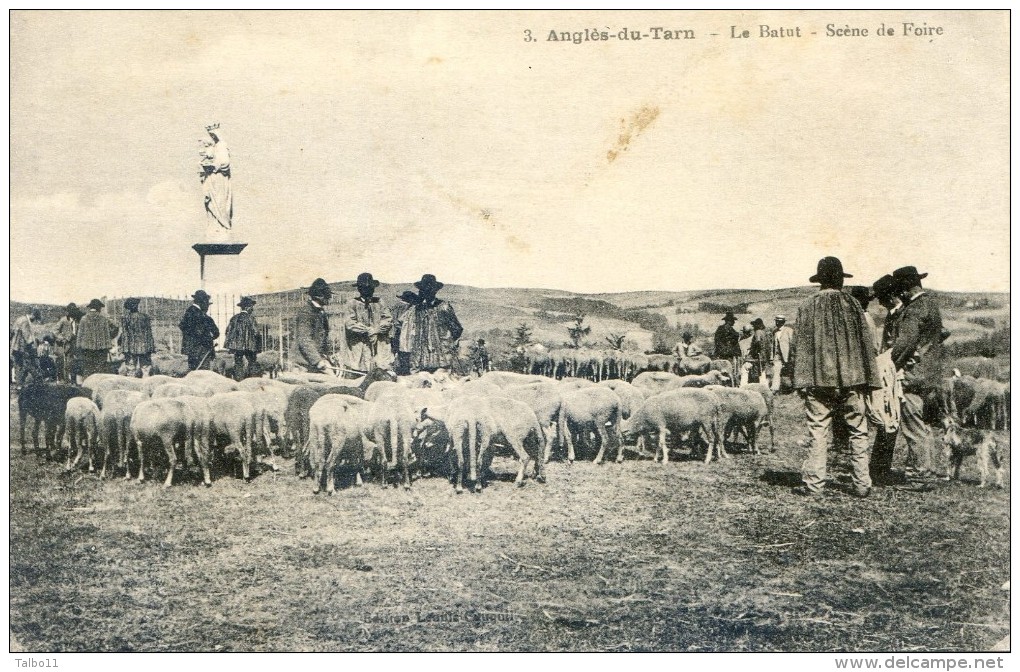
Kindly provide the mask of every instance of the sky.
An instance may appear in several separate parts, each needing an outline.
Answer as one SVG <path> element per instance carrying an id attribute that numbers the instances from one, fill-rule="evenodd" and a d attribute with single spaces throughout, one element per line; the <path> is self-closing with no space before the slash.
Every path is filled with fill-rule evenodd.
<path id="1" fill-rule="evenodd" d="M 205 224 L 197 155 L 206 125 L 218 121 L 231 152 L 236 238 L 247 243 L 235 281 L 240 293 L 258 293 L 352 278 L 364 270 L 387 282 L 408 282 L 432 272 L 442 281 L 484 287 L 543 287 L 585 292 L 785 287 L 806 284 L 821 256 L 837 255 L 861 283 L 909 263 L 929 274 L 928 285 L 951 291 L 1009 291 L 1009 18 L 1006 12 L 687 12 L 504 13 L 394 12 L 331 13 L 190 12 L 13 12 L 11 18 L 11 299 L 59 303 L 94 296 L 190 294 L 198 285 L 198 258 L 190 245 L 202 241 Z M 643 29 L 654 25 L 694 30 L 694 40 L 552 42 L 549 31 Z M 944 27 L 941 37 L 874 36 L 875 27 L 906 22 Z M 759 38 L 760 25 L 802 27 L 802 38 Z M 826 37 L 828 24 L 869 27 L 868 38 Z M 733 28 L 747 28 L 752 38 L 733 39 Z"/>

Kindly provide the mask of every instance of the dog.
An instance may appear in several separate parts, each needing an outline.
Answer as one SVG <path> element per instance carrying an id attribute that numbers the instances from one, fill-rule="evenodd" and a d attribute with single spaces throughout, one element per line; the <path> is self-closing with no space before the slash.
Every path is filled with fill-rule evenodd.
<path id="1" fill-rule="evenodd" d="M 948 458 L 953 469 L 951 478 L 958 481 L 963 458 L 974 454 L 977 458 L 980 475 L 979 487 L 985 487 L 988 478 L 989 462 L 991 462 L 995 470 L 996 487 L 1002 488 L 1002 464 L 993 431 L 978 429 L 962 428 L 953 418 L 948 418 L 944 421 L 943 448 L 943 455 Z"/>

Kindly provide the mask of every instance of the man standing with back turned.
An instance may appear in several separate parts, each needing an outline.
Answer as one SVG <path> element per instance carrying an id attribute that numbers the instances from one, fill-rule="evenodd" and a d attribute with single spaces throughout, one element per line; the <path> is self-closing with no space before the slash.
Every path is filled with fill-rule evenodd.
<path id="1" fill-rule="evenodd" d="M 797 495 L 820 496 L 825 485 L 828 447 L 834 413 L 838 414 L 848 426 L 852 472 L 852 495 L 867 498 L 872 486 L 869 471 L 870 450 L 865 400 L 870 391 L 881 386 L 876 361 L 875 345 L 859 303 L 842 289 L 844 280 L 852 275 L 844 273 L 841 261 L 833 256 L 819 260 L 816 274 L 808 281 L 821 284 L 820 291 L 805 301 L 798 310 L 795 343 L 794 386 L 804 398 L 807 422 L 811 439 L 807 457 L 802 466 L 802 484 L 792 490 Z"/>

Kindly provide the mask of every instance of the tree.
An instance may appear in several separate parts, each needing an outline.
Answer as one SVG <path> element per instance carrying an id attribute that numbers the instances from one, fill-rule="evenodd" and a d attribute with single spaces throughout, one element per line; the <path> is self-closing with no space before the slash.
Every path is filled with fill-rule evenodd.
<path id="1" fill-rule="evenodd" d="M 518 325 L 511 343 L 515 350 L 522 347 L 532 344 L 532 330 L 528 324 L 523 322 Z"/>
<path id="2" fill-rule="evenodd" d="M 574 326 L 568 328 L 568 333 L 569 333 L 573 348 L 579 348 L 581 344 L 581 340 L 591 332 L 590 326 L 583 326 L 585 315 L 584 313 L 578 312 L 574 318 Z"/>

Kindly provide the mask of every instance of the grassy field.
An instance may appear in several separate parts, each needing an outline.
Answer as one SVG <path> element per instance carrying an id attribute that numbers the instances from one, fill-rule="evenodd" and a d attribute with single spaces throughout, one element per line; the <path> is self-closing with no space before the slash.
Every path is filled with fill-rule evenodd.
<path id="1" fill-rule="evenodd" d="M 100 481 L 84 473 L 62 474 L 59 465 L 20 455 L 13 416 L 10 479 L 10 608 L 12 637 L 28 651 L 956 651 L 987 650 L 1009 632 L 1009 491 L 977 488 L 974 461 L 965 462 L 964 483 L 941 483 L 927 494 L 880 487 L 866 501 L 851 498 L 836 484 L 826 498 L 809 502 L 790 494 L 803 453 L 795 443 L 806 436 L 797 397 L 780 397 L 776 454 L 737 454 L 729 461 L 705 465 L 678 452 L 668 466 L 637 459 L 620 464 L 550 463 L 547 484 L 512 485 L 511 464 L 496 460 L 495 470 L 504 477 L 479 494 L 458 495 L 439 477 L 417 481 L 410 493 L 373 484 L 316 497 L 285 461 L 280 472 L 263 471 L 250 485 L 221 472 L 207 490 L 193 474 L 167 491 L 157 482 Z M 1001 435 L 1008 466 L 1008 432 Z"/>

